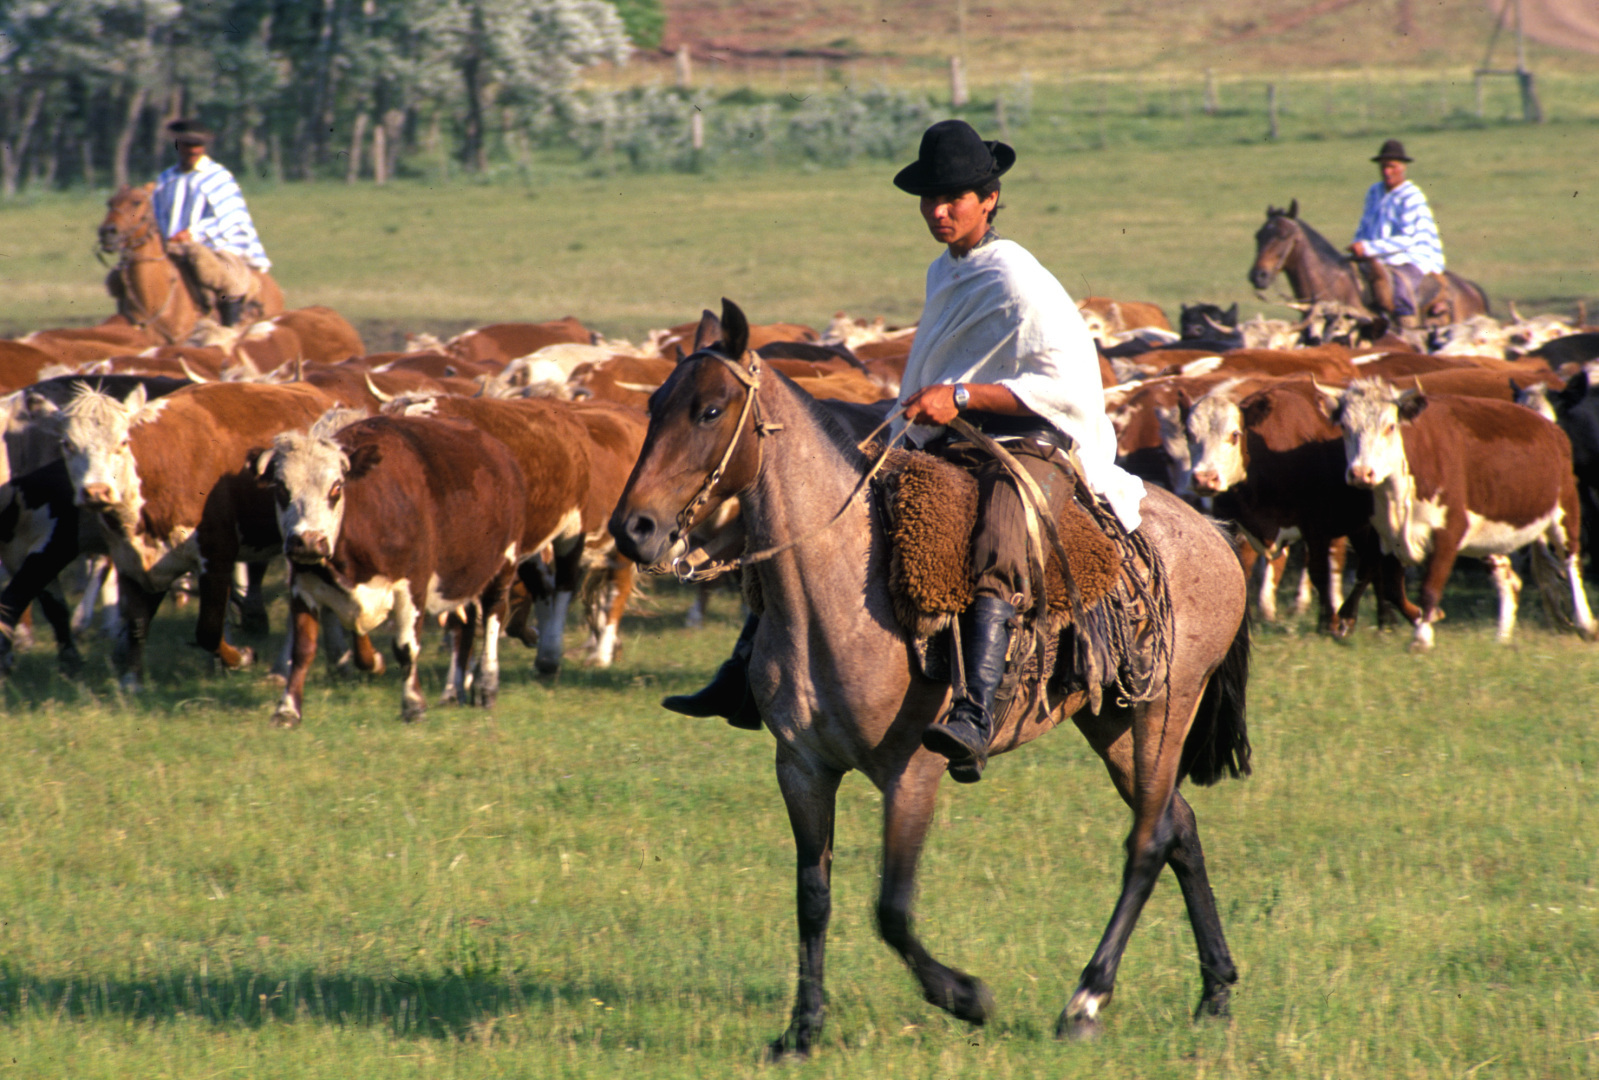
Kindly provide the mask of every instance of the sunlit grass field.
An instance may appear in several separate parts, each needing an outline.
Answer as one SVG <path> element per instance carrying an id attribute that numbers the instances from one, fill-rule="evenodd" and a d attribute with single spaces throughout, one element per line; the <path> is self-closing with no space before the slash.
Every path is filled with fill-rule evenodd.
<path id="1" fill-rule="evenodd" d="M 660 584 L 628 620 L 618 666 L 539 683 L 518 645 L 496 710 L 435 709 L 423 725 L 400 725 L 394 676 L 353 684 L 313 675 L 302 731 L 267 726 L 276 690 L 258 675 L 212 675 L 192 641 L 192 607 L 157 620 L 149 689 L 134 699 L 114 689 L 107 642 L 91 640 L 85 677 L 65 682 L 44 645 L 26 655 L 0 695 L 0 1073 L 69 1077 L 747 1076 L 764 1073 L 758 1051 L 784 1027 L 793 987 L 792 842 L 771 774 L 771 738 L 662 713 L 658 697 L 697 686 L 726 653 L 737 624 L 727 596 L 704 632 L 682 629 L 686 595 Z M 1593 647 L 1544 629 L 1530 594 L 1515 647 L 1498 647 L 1480 572 L 1451 591 L 1433 655 L 1410 656 L 1402 632 L 1333 643 L 1297 627 L 1259 630 L 1250 699 L 1256 775 L 1191 792 L 1241 979 L 1231 1024 L 1190 1025 L 1199 974 L 1179 895 L 1164 879 L 1134 935 L 1102 1042 L 1058 1045 L 1052 1030 L 1116 895 L 1127 816 L 1098 763 L 1070 728 L 996 764 L 977 788 L 946 788 L 925 860 L 918 924 L 937 956 L 988 979 L 1001 1006 L 996 1024 L 974 1032 L 927 1005 L 871 927 L 880 800 L 856 777 L 842 791 L 826 1037 L 814 1062 L 786 1072 L 817 1077 L 1588 1077 L 1599 1074 L 1599 759 Z M 836 310 L 913 321 L 933 247 L 885 161 L 803 171 L 716 166 L 701 174 L 640 174 L 553 159 L 487 184 L 410 179 L 387 187 L 250 183 L 249 199 L 292 304 L 332 304 L 386 346 L 403 330 L 575 315 L 604 333 L 635 337 L 732 296 L 757 320 L 824 324 Z M 1255 299 L 1243 280 L 1265 207 L 1298 198 L 1303 216 L 1339 243 L 1352 231 L 1382 133 L 1186 142 L 1183 113 L 1147 114 L 1159 138 L 1141 143 L 1134 121 L 1053 127 L 1036 107 L 1006 187 L 1001 229 L 1033 249 L 1074 292 L 1289 312 Z M 1595 123 L 1405 131 L 1455 268 L 1530 310 L 1599 301 Z M 0 331 L 95 321 L 109 310 L 90 248 L 103 194 L 73 193 L 0 204 Z M 425 653 L 430 698 L 442 688 L 437 637 Z"/>
<path id="2" fill-rule="evenodd" d="M 681 628 L 686 594 L 661 586 L 627 623 L 619 665 L 603 673 L 570 666 L 553 686 L 536 681 L 516 645 L 505 693 L 494 711 L 435 708 L 423 724 L 402 726 L 393 676 L 362 686 L 313 675 L 303 730 L 269 728 L 275 689 L 259 676 L 213 677 L 190 647 L 190 612 L 170 613 L 158 625 L 152 687 L 135 700 L 117 694 L 101 642 L 82 681 L 62 681 L 46 648 L 32 651 L 5 687 L 0 765 L 0 1050 L 18 1076 L 740 1076 L 760 1073 L 759 1049 L 784 1026 L 793 982 L 792 845 L 771 772 L 771 738 L 662 713 L 657 697 L 694 686 L 725 653 L 737 616 L 726 596 L 704 632 Z M 842 789 L 826 1039 L 804 1076 L 1081 1076 L 1591 1077 L 1599 1067 L 1599 873 L 1592 647 L 1548 631 L 1529 613 L 1514 648 L 1495 646 L 1486 591 L 1457 591 L 1432 656 L 1409 656 L 1405 636 L 1364 630 L 1343 646 L 1296 628 L 1259 630 L 1250 700 L 1255 776 L 1191 791 L 1241 978 L 1231 1024 L 1190 1024 L 1199 978 L 1180 897 L 1168 876 L 1158 888 L 1130 945 L 1105 1037 L 1095 1045 L 1057 1044 L 1052 1027 L 1110 912 L 1128 818 L 1100 766 L 1070 727 L 996 763 L 977 788 L 945 787 L 924 865 L 919 924 L 936 954 L 989 980 L 1001 1006 L 996 1024 L 972 1031 L 926 1004 L 871 926 L 880 799 L 859 777 Z M 440 690 L 443 661 L 430 638 L 429 696 Z"/>

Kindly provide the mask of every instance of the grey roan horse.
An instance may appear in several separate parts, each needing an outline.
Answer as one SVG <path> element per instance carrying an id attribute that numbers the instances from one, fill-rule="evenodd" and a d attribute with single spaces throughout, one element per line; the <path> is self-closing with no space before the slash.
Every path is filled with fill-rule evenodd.
<path id="1" fill-rule="evenodd" d="M 649 435 L 609 526 L 623 554 L 649 565 L 671 556 L 680 512 L 692 502 L 702 514 L 738 494 L 751 550 L 798 542 L 744 570 L 758 575 L 764 606 L 750 666 L 750 683 L 766 726 L 777 738 L 776 773 L 797 844 L 798 994 L 789 1027 L 771 1046 L 772 1056 L 807 1055 L 821 1030 L 836 791 L 845 772 L 860 769 L 884 795 L 883 868 L 876 917 L 881 934 L 910 967 L 928 1001 L 976 1025 L 992 1016 L 993 1001 L 982 981 L 934 960 L 913 932 L 911 911 L 916 869 L 947 760 L 922 748 L 920 734 L 947 706 L 948 687 L 914 673 L 907 641 L 890 608 L 885 534 L 860 484 L 871 463 L 821 405 L 747 352 L 748 325 L 738 308 L 725 300 L 722 321 L 707 313 L 691 354 L 650 399 Z M 1121 892 L 1106 932 L 1057 1024 L 1057 1035 L 1096 1034 L 1126 943 L 1164 865 L 1175 871 L 1197 941 L 1203 990 L 1196 1015 L 1225 1015 L 1236 974 L 1211 893 L 1193 811 L 1177 789 L 1185 775 L 1202 784 L 1249 768 L 1243 709 L 1249 648 L 1243 573 L 1225 535 L 1176 498 L 1153 487 L 1144 501 L 1142 531 L 1165 564 L 1173 617 L 1170 664 L 1155 701 L 1089 710 L 1083 692 L 1050 700 L 1042 715 L 1013 719 L 995 737 L 996 752 L 1026 743 L 1070 716 L 1102 759 L 1134 815 Z"/>

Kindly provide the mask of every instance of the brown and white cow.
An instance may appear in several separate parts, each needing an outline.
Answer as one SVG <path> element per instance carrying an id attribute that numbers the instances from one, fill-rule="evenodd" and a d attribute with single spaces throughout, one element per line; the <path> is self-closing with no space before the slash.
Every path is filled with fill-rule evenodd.
<path id="1" fill-rule="evenodd" d="M 276 533 L 270 497 L 258 491 L 246 467 L 250 450 L 268 445 L 280 431 L 307 426 L 334 402 L 313 387 L 219 383 L 188 387 L 150 402 L 142 385 L 120 400 L 85 386 L 57 413 L 62 448 L 80 507 L 97 516 L 120 580 L 124 638 L 121 652 L 124 683 L 135 688 L 143 674 L 144 641 L 157 606 L 178 577 L 193 570 L 199 572 L 200 608 L 197 636 L 201 645 L 229 662 L 222 631 L 236 561 L 254 561 L 274 554 Z"/>
<path id="2" fill-rule="evenodd" d="M 531 559 L 548 545 L 555 553 L 555 594 L 541 614 L 536 668 L 545 675 L 558 672 L 562 662 L 562 631 L 570 602 L 577 590 L 584 544 L 586 510 L 590 489 L 591 451 L 589 435 L 569 404 L 541 399 L 507 400 L 442 396 L 402 396 L 384 407 L 385 415 L 413 417 L 446 417 L 462 420 L 507 445 L 525 478 L 524 527 L 518 543 L 521 560 Z M 459 675 L 462 685 L 446 687 L 445 700 L 454 700 L 464 688 L 464 672 Z M 525 582 L 536 569 L 528 566 L 520 571 Z M 613 495 L 606 516 L 618 496 Z"/>
<path id="3" fill-rule="evenodd" d="M 1248 394 L 1231 384 L 1221 384 L 1192 405 L 1186 416 L 1193 488 L 1199 495 L 1212 496 L 1215 516 L 1235 521 L 1257 553 L 1271 561 L 1291 543 L 1302 538 L 1307 550 L 1307 572 L 1319 603 L 1318 626 L 1341 637 L 1353 629 L 1359 597 L 1379 563 L 1378 540 L 1371 524 L 1372 494 L 1344 483 L 1345 461 L 1341 431 L 1320 412 L 1317 390 L 1309 380 L 1297 379 L 1274 383 Z M 1360 579 L 1347 602 L 1340 604 L 1338 576 L 1331 556 L 1336 539 L 1349 537 L 1360 561 Z M 1386 569 L 1384 595 L 1404 607 L 1402 570 L 1391 560 Z M 1271 562 L 1261 596 L 1262 613 L 1270 622 L 1275 616 Z"/>
<path id="4" fill-rule="evenodd" d="M 1357 380 L 1340 393 L 1322 392 L 1323 409 L 1342 430 L 1346 451 L 1348 484 L 1373 492 L 1373 521 L 1384 547 L 1406 564 L 1422 567 L 1421 608 L 1415 620 L 1414 648 L 1431 648 L 1444 585 L 1459 554 L 1488 560 L 1500 598 L 1499 639 L 1507 642 L 1513 634 L 1518 581 L 1507 555 L 1527 545 L 1534 546 L 1533 570 L 1553 609 L 1564 611 L 1584 638 L 1593 639 L 1597 628 L 1582 586 L 1579 565 L 1581 519 L 1569 440 L 1558 427 L 1521 406 L 1495 400 L 1422 394 L 1373 380 Z"/>
<path id="5" fill-rule="evenodd" d="M 525 484 L 518 462 L 502 442 L 463 422 L 437 418 L 382 416 L 349 422 L 356 414 L 338 409 L 321 418 L 309 433 L 282 432 L 256 461 L 255 470 L 272 483 L 285 556 L 289 557 L 294 662 L 273 722 L 296 727 L 302 720 L 304 683 L 316 646 L 318 608 L 331 608 L 343 625 L 365 636 L 392 615 L 396 626 L 395 657 L 403 667 L 402 718 L 412 722 L 426 713 L 417 670 L 422 619 L 476 604 L 484 617 L 484 639 L 477 693 L 485 707 L 495 702 L 499 683 L 498 646 L 505 596 L 515 569 L 524 524 Z M 467 661 L 458 655 L 456 669 L 464 674 Z M 457 650 L 470 648 L 464 633 Z"/>

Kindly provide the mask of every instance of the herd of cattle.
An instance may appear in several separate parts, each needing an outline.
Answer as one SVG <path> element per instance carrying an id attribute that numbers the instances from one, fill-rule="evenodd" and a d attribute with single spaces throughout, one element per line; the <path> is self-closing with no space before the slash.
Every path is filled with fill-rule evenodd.
<path id="1" fill-rule="evenodd" d="M 369 635 L 392 620 L 405 719 L 425 711 L 416 662 L 425 617 L 443 620 L 452 646 L 445 700 L 493 702 L 501 631 L 536 649 L 539 672 L 558 671 L 568 603 L 580 597 L 589 631 L 588 661 L 609 665 L 636 568 L 615 552 L 605 526 L 645 438 L 644 403 L 693 344 L 695 323 L 653 333 L 643 346 L 605 340 L 574 320 L 489 325 L 447 340 L 412 338 L 407 352 L 368 354 L 356 330 L 334 311 L 313 306 L 235 331 L 206 325 L 184 344 L 158 343 L 133 324 L 42 331 L 0 345 L 6 452 L 0 467 L 0 561 L 10 576 L 0 596 L 0 673 L 9 669 L 35 603 L 54 631 L 63 668 L 82 664 L 72 640 L 102 601 L 124 684 L 142 679 L 151 617 L 168 591 L 197 597 L 196 642 L 229 671 L 252 664 L 252 653 L 226 640 L 229 612 L 249 632 L 265 630 L 264 571 L 278 555 L 289 559 L 290 624 L 278 664 L 286 685 L 274 719 L 297 725 L 319 636 L 331 659 L 374 673 L 385 666 Z M 1364 587 L 1375 582 L 1379 616 L 1396 606 L 1413 625 L 1415 646 L 1428 648 L 1456 556 L 1486 559 L 1500 598 L 1499 637 L 1511 636 L 1521 582 L 1511 556 L 1529 548 L 1531 571 L 1554 618 L 1591 638 L 1597 631 L 1581 582 L 1582 520 L 1596 517 L 1599 464 L 1598 332 L 1560 319 L 1475 320 L 1428 337 L 1350 339 L 1325 312 L 1297 323 L 1238 322 L 1236 310 L 1186 306 L 1176 332 L 1155 306 L 1091 298 L 1079 305 L 1100 344 L 1105 397 L 1125 467 L 1239 524 L 1242 556 L 1259 570 L 1261 615 L 1271 620 L 1287 547 L 1302 540 L 1323 630 L 1348 634 Z M 893 402 L 915 332 L 838 317 L 825 332 L 786 323 L 753 328 L 751 346 L 775 369 L 836 408 L 851 430 L 869 430 Z M 735 511 L 705 525 L 700 545 L 727 552 L 742 544 Z M 83 598 L 74 614 L 60 582 L 74 564 L 82 568 Z M 1419 568 L 1419 604 L 1408 596 L 1406 566 Z M 1347 552 L 1354 586 L 1341 596 Z"/>

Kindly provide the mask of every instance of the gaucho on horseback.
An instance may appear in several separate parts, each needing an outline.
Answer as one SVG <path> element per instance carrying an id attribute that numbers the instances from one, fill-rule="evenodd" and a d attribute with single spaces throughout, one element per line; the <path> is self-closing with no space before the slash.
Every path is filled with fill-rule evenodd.
<path id="1" fill-rule="evenodd" d="M 921 213 L 932 236 L 947 248 L 928 268 L 924 309 L 906 369 L 892 431 L 912 445 L 970 468 L 978 478 L 978 521 L 972 536 L 973 600 L 959 620 L 959 690 L 943 722 L 927 727 L 922 745 L 950 759 L 950 776 L 967 783 L 979 780 L 993 734 L 995 705 L 1021 616 L 1034 606 L 1028 503 L 1054 520 L 1074 495 L 1072 453 L 1083 478 L 1114 512 L 1112 527 L 1130 533 L 1139 527 L 1143 483 L 1115 465 L 1115 434 L 1106 415 L 1095 347 L 1075 305 L 1057 279 L 1020 245 L 994 232 L 1002 175 L 1015 163 L 1015 150 L 1002 142 L 984 141 L 967 122 L 947 119 L 925 131 L 917 160 L 895 175 L 895 186 L 920 198 Z M 725 715 L 736 727 L 761 727 L 748 687 L 746 665 L 759 619 L 750 617 L 731 658 L 700 693 L 664 699 L 664 707 L 691 716 Z M 1000 461 L 986 448 L 997 441 L 1011 461 Z"/>
<path id="2" fill-rule="evenodd" d="M 1362 215 L 1350 249 L 1367 279 L 1376 306 L 1405 326 L 1417 326 L 1421 314 L 1445 314 L 1446 302 L 1437 295 L 1448 290 L 1443 281 L 1445 259 L 1437 225 L 1424 192 L 1406 176 L 1410 159 L 1401 141 L 1389 138 L 1371 160 L 1378 165 L 1380 179 L 1367 190 Z"/>
<path id="3" fill-rule="evenodd" d="M 161 173 L 153 193 L 154 213 L 169 255 L 179 263 L 213 305 L 221 325 L 232 326 L 241 322 L 246 304 L 258 290 L 256 272 L 266 272 L 271 266 L 233 173 L 206 154 L 215 135 L 200 122 L 192 119 L 175 121 L 168 125 L 179 162 Z"/>

